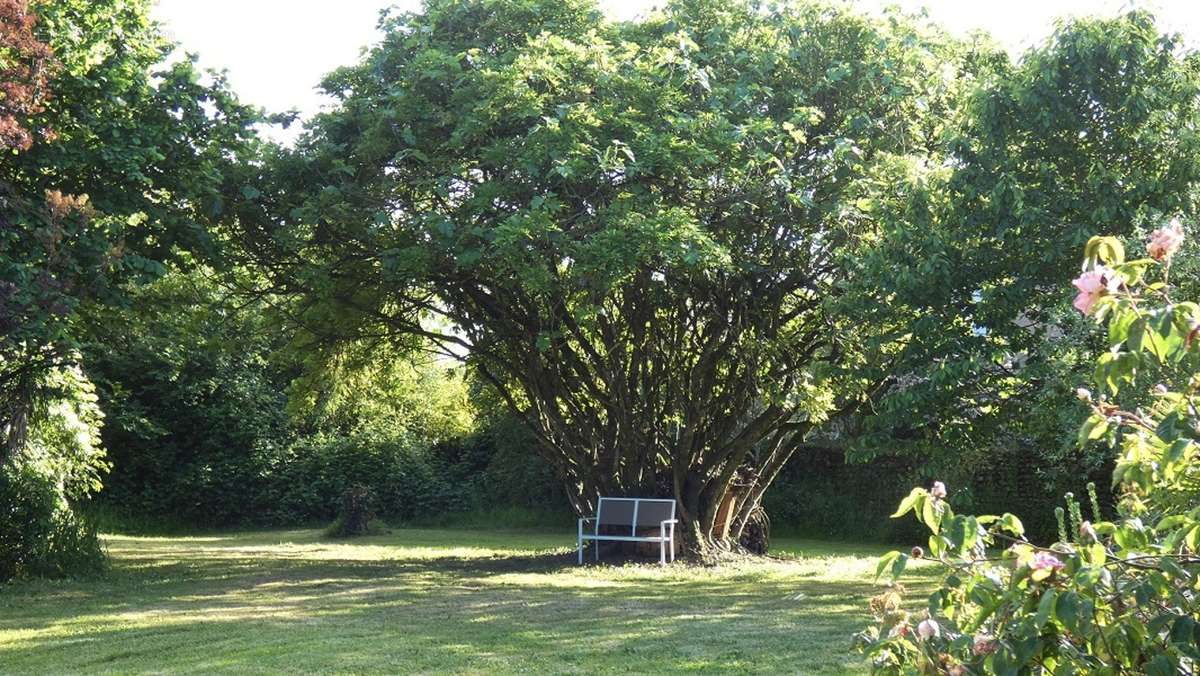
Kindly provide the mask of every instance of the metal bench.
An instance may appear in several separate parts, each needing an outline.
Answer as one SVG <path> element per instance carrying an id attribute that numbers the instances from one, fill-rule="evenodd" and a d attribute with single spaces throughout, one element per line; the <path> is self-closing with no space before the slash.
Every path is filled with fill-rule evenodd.
<path id="1" fill-rule="evenodd" d="M 600 497 L 596 516 L 578 519 L 578 563 L 583 563 L 585 541 L 596 541 L 595 558 L 599 561 L 599 541 L 658 542 L 660 546 L 660 563 L 666 564 L 668 544 L 670 549 L 670 560 L 674 562 L 674 529 L 678 521 L 675 517 L 676 501 L 671 499 L 627 498 Z M 594 523 L 590 533 L 584 533 L 584 523 Z"/>

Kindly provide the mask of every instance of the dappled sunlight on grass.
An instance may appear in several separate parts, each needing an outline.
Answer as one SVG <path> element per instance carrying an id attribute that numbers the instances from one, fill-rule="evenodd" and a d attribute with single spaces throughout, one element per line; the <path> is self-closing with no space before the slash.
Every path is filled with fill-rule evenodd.
<path id="1" fill-rule="evenodd" d="M 798 541 L 782 543 L 780 556 L 711 568 L 680 564 L 662 567 L 656 563 L 576 566 L 569 538 L 557 533 L 406 529 L 382 536 L 345 541 L 322 540 L 318 531 L 283 531 L 180 538 L 108 537 L 114 568 L 105 579 L 61 583 L 27 582 L 0 589 L 0 663 L 4 672 L 262 670 L 516 671 L 595 672 L 698 669 L 843 673 L 862 669 L 862 661 L 849 650 L 850 635 L 866 623 L 866 599 L 874 593 L 875 549 Z"/>

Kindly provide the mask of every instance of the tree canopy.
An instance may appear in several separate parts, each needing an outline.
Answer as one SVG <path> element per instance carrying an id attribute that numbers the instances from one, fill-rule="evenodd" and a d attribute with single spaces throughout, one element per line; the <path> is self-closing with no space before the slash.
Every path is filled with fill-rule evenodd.
<path id="1" fill-rule="evenodd" d="M 250 248 L 274 275 L 274 290 L 301 294 L 297 316 L 319 333 L 335 325 L 343 335 L 420 335 L 445 352 L 464 356 L 528 422 L 567 485 L 577 512 L 587 512 L 601 494 L 674 494 L 695 543 L 713 540 L 718 506 L 734 486 L 741 499 L 731 533 L 740 532 L 765 489 L 809 428 L 826 419 L 835 405 L 831 370 L 856 349 L 853 318 L 830 309 L 847 281 L 847 258 L 873 230 L 870 216 L 859 207 L 878 168 L 935 144 L 955 98 L 958 68 L 969 69 L 971 50 L 924 26 L 897 19 L 877 21 L 834 6 L 806 3 L 768 10 L 741 3 L 681 2 L 636 23 L 607 23 L 592 4 L 576 3 L 430 2 L 423 13 L 397 15 L 385 20 L 386 38 L 360 65 L 333 73 L 324 84 L 340 105 L 317 120 L 296 152 L 279 158 L 276 183 L 246 186 L 252 202 L 241 212 Z"/>
<path id="2" fill-rule="evenodd" d="M 252 127 L 261 115 L 235 101 L 219 77 L 207 82 L 189 58 L 162 65 L 173 48 L 149 19 L 149 2 L 135 0 L 67 1 L 36 4 L 36 17 L 24 1 L 4 2 L 0 73 L 6 94 L 0 107 L 0 124 L 13 131 L 12 150 L 0 164 L 0 247 L 5 252 L 0 264 L 0 406 L 8 423 L 3 446 L 7 455 L 21 446 L 28 417 L 47 371 L 75 363 L 82 335 L 75 317 L 82 304 L 120 304 L 123 284 L 153 279 L 164 271 L 163 263 L 185 251 L 210 254 L 222 213 L 224 180 L 234 159 L 248 160 L 257 142 Z"/>
<path id="3" fill-rule="evenodd" d="M 963 96 L 939 161 L 920 173 L 890 175 L 895 187 L 874 197 L 869 208 L 882 226 L 880 239 L 863 258 L 865 290 L 887 300 L 887 312 L 863 313 L 868 322 L 907 333 L 900 350 L 889 338 L 878 347 L 883 356 L 865 362 L 862 373 L 894 373 L 885 394 L 854 429 L 856 447 L 862 458 L 893 451 L 943 458 L 943 464 L 962 467 L 965 453 L 987 454 L 1020 447 L 1035 453 L 1048 472 L 1079 467 L 1061 453 L 1075 453 L 1073 432 L 1081 414 L 1073 403 L 1074 389 L 1089 378 L 1091 355 L 1079 345 L 1102 349 L 1072 307 L 1060 282 L 1078 265 L 1071 255 L 1097 231 L 1137 236 L 1172 217 L 1194 218 L 1200 173 L 1200 99 L 1200 62 L 1174 36 L 1162 34 L 1149 13 L 1133 12 L 1114 19 L 1081 19 L 1062 25 L 1048 41 L 1014 62 L 1004 59 Z M 1099 453 L 1083 466 L 1096 468 L 1106 456 Z"/>
<path id="4" fill-rule="evenodd" d="M 148 0 L 61 0 L 32 3 L 22 0 L 0 2 L 0 501 L 5 522 L 0 529 L 0 578 L 36 571 L 61 574 L 70 566 L 95 567 L 104 558 L 95 531 L 80 522 L 66 498 L 80 498 L 98 490 L 107 465 L 99 438 L 101 415 L 95 391 L 79 366 L 81 348 L 90 338 L 80 317 L 91 308 L 123 305 L 129 286 L 161 276 L 166 261 L 213 253 L 229 167 L 236 161 L 249 161 L 258 143 L 251 125 L 263 118 L 231 97 L 222 79 L 202 75 L 188 58 L 165 64 L 174 47 L 151 20 Z"/>

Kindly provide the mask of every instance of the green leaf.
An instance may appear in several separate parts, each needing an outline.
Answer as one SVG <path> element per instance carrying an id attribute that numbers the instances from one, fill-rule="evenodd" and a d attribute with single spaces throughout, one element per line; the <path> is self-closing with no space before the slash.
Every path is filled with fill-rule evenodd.
<path id="1" fill-rule="evenodd" d="M 1145 669 L 1146 676 L 1177 676 L 1178 672 L 1177 666 L 1173 658 L 1165 654 L 1158 654 L 1146 664 Z"/>
<path id="2" fill-rule="evenodd" d="M 1184 459 L 1192 443 L 1190 439 L 1180 438 L 1170 444 L 1164 451 L 1162 460 L 1164 465 L 1170 466 Z"/>
<path id="3" fill-rule="evenodd" d="M 468 268 L 476 264 L 481 259 L 483 252 L 478 249 L 468 249 L 461 252 L 457 257 L 457 262 L 460 267 Z"/>
<path id="4" fill-rule="evenodd" d="M 1010 513 L 1005 513 L 1001 518 L 999 522 L 999 527 L 1017 537 L 1023 537 L 1025 532 L 1023 524 L 1018 517 Z"/>
<path id="5" fill-rule="evenodd" d="M 1103 565 L 1107 559 L 1107 553 L 1105 547 L 1100 543 L 1092 543 L 1081 550 L 1087 563 L 1098 566 Z"/>
<path id="6" fill-rule="evenodd" d="M 879 577 L 882 575 L 883 571 L 894 565 L 899 557 L 902 556 L 902 552 L 896 550 L 892 550 L 881 556 L 877 564 L 875 576 L 875 580 L 878 581 Z"/>
<path id="7" fill-rule="evenodd" d="M 1175 621 L 1172 627 L 1169 640 L 1173 643 L 1185 645 L 1191 647 L 1194 643 L 1194 633 L 1198 624 L 1191 617 L 1185 616 L 1179 616 Z"/>
<path id="8" fill-rule="evenodd" d="M 1097 415 L 1093 415 L 1086 420 L 1081 427 L 1078 436 L 1077 445 L 1084 446 L 1088 441 L 1097 439 L 1104 435 L 1108 428 L 1107 418 Z"/>
<path id="9" fill-rule="evenodd" d="M 1111 266 L 1116 266 L 1124 263 L 1125 254 L 1123 245 L 1120 240 L 1114 237 L 1102 237 L 1100 245 L 1098 249 L 1098 258 Z"/>
<path id="10" fill-rule="evenodd" d="M 1126 330 L 1127 334 L 1127 339 L 1126 344 L 1129 351 L 1135 353 L 1140 352 L 1143 348 L 1143 340 L 1147 331 L 1146 322 L 1144 318 L 1136 316 L 1131 310 L 1129 314 L 1135 317 Z M 1114 344 L 1119 346 L 1119 342 Z"/>
<path id="11" fill-rule="evenodd" d="M 1167 341 L 1165 337 L 1159 334 L 1157 330 L 1150 326 L 1146 326 L 1144 333 L 1144 344 L 1149 352 L 1155 356 L 1161 363 L 1165 363 L 1169 353 Z"/>
<path id="12" fill-rule="evenodd" d="M 921 516 L 923 522 L 936 534 L 940 532 L 941 528 L 942 510 L 939 508 L 938 501 L 931 499 L 927 499 L 923 501 Z"/>
<path id="13" fill-rule="evenodd" d="M 1043 594 L 1039 603 L 1037 613 L 1035 619 L 1035 625 L 1039 631 L 1045 626 L 1047 622 L 1053 615 L 1057 598 L 1057 592 L 1052 588 L 1046 590 Z"/>
<path id="14" fill-rule="evenodd" d="M 1109 342 L 1110 346 L 1114 346 L 1119 345 L 1130 338 L 1131 327 L 1138 319 L 1137 313 L 1130 309 L 1123 309 L 1116 312 L 1109 321 Z M 1136 351 L 1133 347 L 1129 347 L 1131 351 Z"/>
<path id="15" fill-rule="evenodd" d="M 1065 591 L 1059 597 L 1055 607 L 1055 613 L 1057 618 L 1068 630 L 1075 631 L 1077 626 L 1079 607 L 1079 598 L 1076 592 L 1070 591 Z"/>
<path id="16" fill-rule="evenodd" d="M 891 518 L 897 518 L 902 516 L 915 508 L 919 508 L 921 500 L 928 494 L 925 488 L 917 487 L 911 490 L 908 496 L 904 498 L 896 510 L 891 516 Z"/>

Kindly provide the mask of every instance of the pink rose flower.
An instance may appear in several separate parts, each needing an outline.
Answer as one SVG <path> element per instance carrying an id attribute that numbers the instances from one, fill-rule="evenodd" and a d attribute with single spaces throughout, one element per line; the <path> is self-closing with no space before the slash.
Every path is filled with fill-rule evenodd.
<path id="1" fill-rule="evenodd" d="M 940 628 L 937 622 L 930 618 L 929 618 L 922 621 L 917 628 L 917 632 L 920 638 L 927 640 L 931 638 L 937 638 L 940 634 Z"/>
<path id="2" fill-rule="evenodd" d="M 1098 542 L 1099 538 L 1098 533 L 1090 522 L 1085 520 L 1080 524 L 1080 533 L 1079 533 L 1081 542 L 1088 543 Z"/>
<path id="3" fill-rule="evenodd" d="M 973 644 L 973 651 L 976 656 L 984 656 L 996 652 L 999 646 L 997 640 L 989 634 L 984 633 L 975 637 Z"/>
<path id="4" fill-rule="evenodd" d="M 1085 315 L 1090 315 L 1095 304 L 1102 296 L 1116 292 L 1120 285 L 1120 279 L 1116 272 L 1106 266 L 1101 265 L 1083 273 L 1071 283 L 1080 291 L 1073 304 L 1075 308 Z"/>
<path id="5" fill-rule="evenodd" d="M 1161 261 L 1171 258 L 1179 249 L 1184 238 L 1183 225 L 1175 218 L 1168 226 L 1157 229 L 1151 233 L 1148 249 L 1149 255 L 1156 260 Z"/>
<path id="6" fill-rule="evenodd" d="M 1029 565 L 1032 570 L 1049 570 L 1056 571 L 1062 569 L 1065 565 L 1062 561 L 1052 554 L 1044 551 L 1038 551 L 1033 557 Z"/>
<path id="7" fill-rule="evenodd" d="M 939 481 L 935 481 L 930 490 L 930 495 L 937 499 L 942 499 L 946 497 L 947 491 L 943 482 Z"/>

